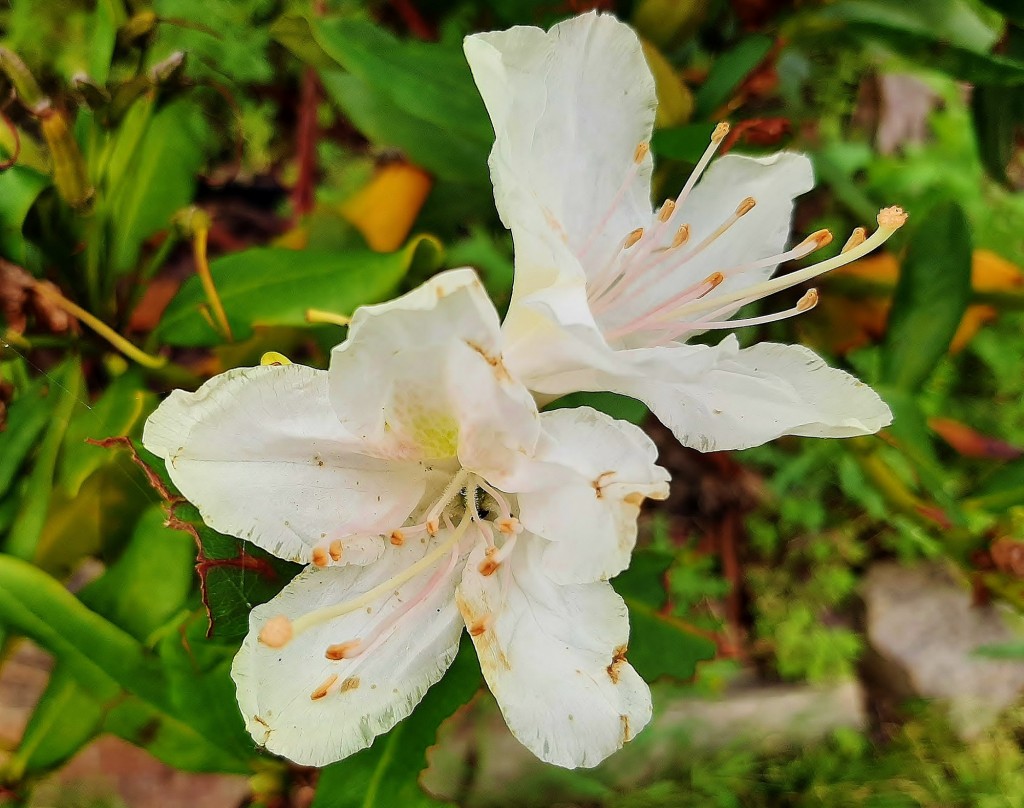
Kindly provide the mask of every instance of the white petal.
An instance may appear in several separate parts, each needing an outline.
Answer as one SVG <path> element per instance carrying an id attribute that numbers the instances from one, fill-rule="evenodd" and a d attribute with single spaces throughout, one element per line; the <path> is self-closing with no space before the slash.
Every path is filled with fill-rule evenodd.
<path id="1" fill-rule="evenodd" d="M 518 492 L 519 517 L 525 529 L 550 541 L 544 552 L 544 570 L 557 583 L 585 583 L 612 577 L 628 567 L 637 534 L 637 519 L 643 498 L 663 499 L 668 496 L 668 473 L 656 464 L 657 448 L 640 428 L 587 407 L 551 411 L 542 415 L 544 436 L 534 461 L 527 471 L 529 490 Z"/>
<path id="2" fill-rule="evenodd" d="M 828 367 L 822 359 L 804 346 L 761 343 L 740 351 L 733 335 L 716 347 L 690 346 L 656 349 L 646 353 L 645 369 L 630 377 L 607 378 L 605 388 L 642 400 L 666 424 L 683 444 L 704 452 L 749 448 L 785 435 L 820 437 L 848 437 L 871 434 L 892 422 L 890 409 L 872 389 L 844 371 Z"/>
<path id="3" fill-rule="evenodd" d="M 673 295 L 716 272 L 775 255 L 785 250 L 790 233 L 795 198 L 814 187 L 813 165 L 805 155 L 791 152 L 782 152 L 762 158 L 728 155 L 715 160 L 676 216 L 677 222 L 690 224 L 689 250 L 699 244 L 734 214 L 741 201 L 752 196 L 758 204 L 708 247 L 673 270 L 663 282 L 653 285 L 647 293 L 637 296 L 628 306 L 616 307 L 613 317 L 607 318 L 609 326 L 624 323 L 666 301 Z M 706 299 L 733 292 L 759 282 L 772 274 L 776 267 L 770 266 L 727 277 Z"/>
<path id="4" fill-rule="evenodd" d="M 556 585 L 544 572 L 544 540 L 523 533 L 509 559 L 492 576 L 482 576 L 477 568 L 483 556 L 482 547 L 472 553 L 456 597 L 477 650 L 482 670 L 513 735 L 543 761 L 569 768 L 595 766 L 630 740 L 650 721 L 651 712 L 650 690 L 624 658 L 629 629 L 625 604 L 607 582 L 572 585 Z"/>
<path id="5" fill-rule="evenodd" d="M 416 464 L 389 463 L 357 454 L 354 440 L 340 425 L 327 398 L 327 373 L 299 365 L 240 368 L 214 377 L 193 393 L 174 391 L 147 421 L 143 438 L 145 447 L 164 459 L 171 479 L 185 497 L 195 504 L 210 528 L 249 540 L 281 558 L 309 563 L 314 548 L 327 548 L 336 538 L 352 544 L 345 562 L 365 563 L 378 555 L 379 540 L 356 534 L 387 532 L 403 523 L 422 496 L 425 484 L 423 470 Z"/>
<path id="6" fill-rule="evenodd" d="M 306 766 L 323 766 L 369 746 L 377 735 L 386 732 L 410 713 L 431 685 L 440 679 L 457 653 L 463 622 L 452 598 L 463 561 L 449 568 L 448 555 L 416 577 L 387 591 L 371 604 L 302 632 L 281 648 L 269 648 L 256 638 L 268 619 L 281 615 L 294 619 L 313 610 L 352 599 L 378 586 L 425 555 L 428 547 L 416 541 L 397 548 L 389 544 L 381 560 L 367 567 L 307 568 L 274 599 L 252 610 L 249 633 L 234 661 L 232 672 L 240 708 L 252 737 L 269 750 Z M 339 660 L 326 659 L 326 647 L 370 636 L 376 627 L 422 591 L 432 575 L 446 573 L 432 594 L 396 623 L 380 644 L 363 655 Z M 315 700 L 312 695 L 329 682 L 329 693 Z M 444 540 L 444 530 L 434 542 Z"/>
<path id="7" fill-rule="evenodd" d="M 348 340 L 332 352 L 330 375 L 331 400 L 341 422 L 382 456 L 424 459 L 458 457 L 466 468 L 485 473 L 507 462 L 509 456 L 531 452 L 540 432 L 536 406 L 527 390 L 511 376 L 503 361 L 498 316 L 474 271 L 465 269 L 442 273 L 411 292 L 385 304 L 360 308 L 353 317 Z"/>
<path id="8" fill-rule="evenodd" d="M 605 257 L 631 230 L 649 219 L 650 155 L 646 156 L 619 198 L 618 193 L 634 166 L 635 147 L 650 140 L 656 105 L 654 82 L 635 31 L 610 16 L 590 13 L 560 23 L 547 32 L 529 26 L 469 36 L 464 49 L 497 135 L 489 162 L 498 210 L 514 237 L 516 250 L 516 295 L 527 294 L 552 282 L 552 272 L 579 272 L 569 252 L 551 263 L 552 252 L 560 241 L 577 253 L 597 230 L 587 254 Z"/>

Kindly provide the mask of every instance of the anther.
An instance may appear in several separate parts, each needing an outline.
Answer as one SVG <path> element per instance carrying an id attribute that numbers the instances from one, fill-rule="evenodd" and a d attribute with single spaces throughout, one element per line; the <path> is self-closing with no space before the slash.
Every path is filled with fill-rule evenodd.
<path id="1" fill-rule="evenodd" d="M 672 216 L 676 208 L 676 204 L 674 200 L 668 198 L 663 204 L 659 212 L 658 218 L 662 222 L 667 222 Z"/>
<path id="2" fill-rule="evenodd" d="M 259 641 L 270 648 L 282 648 L 293 638 L 293 628 L 291 620 L 282 614 L 268 620 L 260 631 L 258 637 Z"/>
<path id="3" fill-rule="evenodd" d="M 315 566 L 322 567 L 327 566 L 329 562 L 328 551 L 322 547 L 315 547 L 312 553 L 312 562 Z"/>
<path id="4" fill-rule="evenodd" d="M 390 543 L 395 546 L 402 546 L 405 541 L 405 537 L 404 533 L 400 530 L 396 530 L 391 533 L 390 538 Z"/>
<path id="5" fill-rule="evenodd" d="M 343 545 L 340 539 L 335 539 L 330 544 L 328 550 L 331 559 L 336 562 L 341 560 L 343 553 Z"/>
<path id="6" fill-rule="evenodd" d="M 831 243 L 833 239 L 832 233 L 826 229 L 822 229 L 813 233 L 803 240 L 794 250 L 799 250 L 805 248 L 820 249 Z M 861 230 L 862 235 L 865 231 Z"/>
<path id="7" fill-rule="evenodd" d="M 857 227 L 852 233 L 850 237 L 842 249 L 841 253 L 845 253 L 863 244 L 867 237 L 867 233 L 864 227 Z"/>
<path id="8" fill-rule="evenodd" d="M 900 228 L 906 223 L 908 216 L 906 212 L 899 206 L 893 206 L 881 210 L 878 215 L 877 220 L 879 227 L 888 230 L 894 231 Z"/>
<path id="9" fill-rule="evenodd" d="M 755 198 L 751 197 L 747 197 L 740 203 L 735 212 L 735 216 L 739 217 L 747 214 L 755 207 L 757 203 Z"/>
<path id="10" fill-rule="evenodd" d="M 440 522 L 436 519 L 426 521 L 426 529 L 431 537 L 436 537 L 440 527 Z"/>
<path id="11" fill-rule="evenodd" d="M 492 559 L 494 558 L 486 558 L 478 567 L 478 571 L 482 576 L 487 577 L 493 574 L 500 566 L 502 562 Z"/>
<path id="12" fill-rule="evenodd" d="M 496 520 L 494 524 L 501 533 L 508 535 L 514 535 L 519 533 L 523 529 L 519 520 L 513 516 Z"/>
<path id="13" fill-rule="evenodd" d="M 648 143 L 643 142 L 638 144 L 634 153 L 633 159 L 636 164 L 641 164 L 651 149 Z"/>
<path id="14" fill-rule="evenodd" d="M 670 246 L 670 249 L 676 249 L 684 245 L 689 241 L 690 235 L 690 227 L 688 224 L 684 224 L 679 227 L 673 240 Z"/>
<path id="15" fill-rule="evenodd" d="M 310 696 L 311 700 L 318 700 L 324 698 L 339 678 L 337 674 L 331 674 Z"/>
<path id="16" fill-rule="evenodd" d="M 644 233 L 644 229 L 641 227 L 635 229 L 628 234 L 624 241 L 623 249 L 627 249 L 633 246 L 643 238 Z"/>
<path id="17" fill-rule="evenodd" d="M 335 661 L 341 660 L 347 657 L 355 656 L 358 648 L 361 644 L 360 640 L 356 639 L 328 646 L 325 653 L 325 657 L 330 660 Z"/>
<path id="18" fill-rule="evenodd" d="M 702 297 L 720 285 L 725 280 L 725 276 L 721 271 L 716 271 L 703 280 L 701 285 L 707 284 L 709 288 L 701 293 L 698 297 Z"/>
<path id="19" fill-rule="evenodd" d="M 816 306 L 819 300 L 819 295 L 816 289 L 811 288 L 800 299 L 796 305 L 796 310 L 799 312 L 804 312 L 808 311 Z"/>
<path id="20" fill-rule="evenodd" d="M 730 125 L 726 122 L 720 122 L 715 128 L 712 134 L 711 139 L 712 143 L 718 144 L 727 136 L 730 130 Z"/>

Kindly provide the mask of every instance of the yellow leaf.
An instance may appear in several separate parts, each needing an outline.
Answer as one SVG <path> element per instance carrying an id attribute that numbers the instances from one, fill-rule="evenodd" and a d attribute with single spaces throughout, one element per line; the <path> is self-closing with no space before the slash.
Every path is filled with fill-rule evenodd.
<path id="1" fill-rule="evenodd" d="M 655 128 L 661 128 L 682 125 L 689 121 L 693 113 L 694 101 L 692 94 L 674 68 L 654 45 L 643 39 L 642 44 L 644 55 L 654 77 L 658 105 L 655 121 Z"/>
<path id="2" fill-rule="evenodd" d="M 390 252 L 396 250 L 404 243 L 415 220 L 432 187 L 432 179 L 425 171 L 409 163 L 394 162 L 381 167 L 367 185 L 340 206 L 340 214 L 360 231 L 369 246 L 379 252 Z"/>

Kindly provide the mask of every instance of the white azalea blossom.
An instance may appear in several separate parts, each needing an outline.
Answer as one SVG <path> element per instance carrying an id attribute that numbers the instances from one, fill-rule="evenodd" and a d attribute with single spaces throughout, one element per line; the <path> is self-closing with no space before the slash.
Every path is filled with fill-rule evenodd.
<path id="1" fill-rule="evenodd" d="M 775 279 L 769 279 L 780 262 L 803 258 L 832 240 L 824 230 L 786 251 L 794 198 L 813 187 L 812 167 L 804 155 L 785 152 L 759 159 L 729 155 L 710 163 L 728 128 L 720 124 L 706 152 L 677 196 L 652 209 L 650 140 L 656 109 L 655 84 L 635 32 L 612 17 L 590 13 L 554 26 L 548 33 L 532 26 L 474 35 L 465 40 L 465 51 L 497 135 L 489 161 L 498 211 L 515 239 L 515 281 L 512 303 L 504 325 L 507 365 L 544 400 L 574 391 L 613 391 L 642 400 L 686 445 L 707 451 L 750 447 L 785 434 L 841 438 L 875 432 L 892 421 L 889 409 L 872 390 L 845 372 L 832 369 L 805 347 L 765 343 L 741 350 L 733 334 L 714 346 L 686 343 L 697 333 L 769 322 L 810 309 L 818 299 L 813 289 L 789 312 L 730 321 L 739 308 L 862 256 L 882 243 L 906 218 L 897 207 L 881 212 L 874 236 L 857 230 L 841 256 Z"/>
<path id="2" fill-rule="evenodd" d="M 596 765 L 644 727 L 652 714 L 649 689 L 625 658 L 629 629 L 625 604 L 606 580 L 626 568 L 636 537 L 636 519 L 642 499 L 666 497 L 668 473 L 655 464 L 656 449 L 639 429 L 585 407 L 539 414 L 532 396 L 504 364 L 498 317 L 473 271 L 455 269 L 394 301 L 356 311 L 347 341 L 334 350 L 328 372 L 292 365 L 237 369 L 211 379 L 194 393 L 174 392 L 147 422 L 143 443 L 164 459 L 171 477 L 212 528 L 248 539 L 280 557 L 310 564 L 275 599 L 252 610 L 250 631 L 232 667 L 239 703 L 252 736 L 270 750 L 305 765 L 322 765 L 351 755 L 407 716 L 454 659 L 465 627 L 477 649 L 483 674 L 515 736 L 543 760 L 566 767 Z"/>

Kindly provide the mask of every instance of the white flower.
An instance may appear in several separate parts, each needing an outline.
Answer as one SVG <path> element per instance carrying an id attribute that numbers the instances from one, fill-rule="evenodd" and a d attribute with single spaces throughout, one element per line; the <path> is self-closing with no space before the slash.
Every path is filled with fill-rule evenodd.
<path id="1" fill-rule="evenodd" d="M 817 293 L 809 292 L 794 309 L 771 316 L 728 321 L 741 306 L 848 262 L 879 246 L 906 218 L 898 208 L 881 212 L 878 232 L 869 238 L 858 230 L 842 257 L 769 281 L 778 263 L 803 257 L 832 240 L 823 230 L 785 252 L 794 198 L 813 187 L 812 167 L 805 156 L 786 152 L 759 159 L 728 155 L 716 161 L 697 185 L 728 128 L 723 124 L 680 194 L 653 211 L 650 199 L 651 158 L 648 146 L 656 108 L 655 84 L 634 31 L 611 17 L 590 13 L 554 26 L 548 33 L 532 26 L 469 36 L 464 48 L 497 135 L 489 162 L 498 210 L 515 243 L 515 283 L 512 302 L 504 327 L 508 366 L 535 392 L 548 399 L 568 392 L 610 390 L 642 400 L 687 445 L 706 451 L 750 447 L 785 434 L 839 438 L 875 432 L 892 421 L 889 409 L 872 390 L 844 372 L 832 369 L 806 347 L 765 343 L 741 350 L 732 334 L 715 347 L 684 344 L 697 332 L 759 324 L 812 308 Z"/>
<path id="2" fill-rule="evenodd" d="M 268 749 L 306 765 L 323 765 L 354 753 L 404 718 L 451 663 L 467 626 L 485 677 L 516 737 L 542 759 L 565 767 L 593 766 L 630 739 L 651 717 L 649 689 L 624 659 L 628 633 L 627 608 L 606 580 L 627 567 L 636 536 L 636 519 L 642 499 L 666 497 L 668 475 L 655 462 L 656 448 L 639 429 L 586 408 L 539 414 L 532 396 L 504 367 L 497 314 L 472 270 L 448 271 L 398 300 L 356 311 L 347 341 L 334 350 L 329 372 L 295 365 L 238 369 L 212 379 L 194 393 L 174 392 L 147 422 L 143 443 L 165 460 L 172 479 L 212 528 L 245 538 L 283 558 L 312 563 L 275 598 L 252 611 L 250 631 L 233 665 L 239 703 L 251 734 Z"/>

